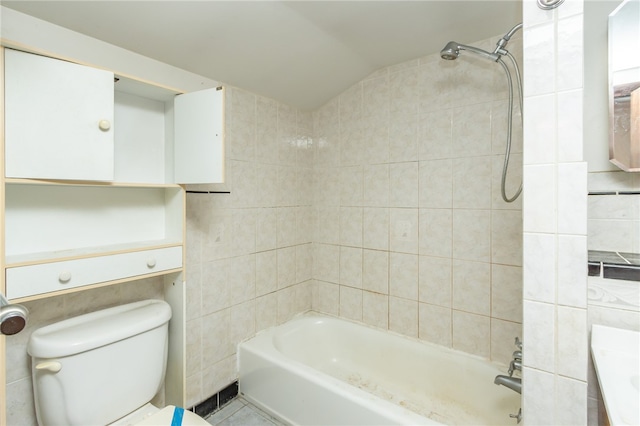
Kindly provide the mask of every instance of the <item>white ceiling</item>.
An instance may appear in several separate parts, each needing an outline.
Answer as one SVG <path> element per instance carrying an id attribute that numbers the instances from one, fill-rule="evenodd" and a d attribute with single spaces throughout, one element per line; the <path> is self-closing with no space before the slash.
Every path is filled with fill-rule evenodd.
<path id="1" fill-rule="evenodd" d="M 483 0 L 343 1 L 168 1 L 10 1 L 2 0 L 2 5 L 218 81 L 245 89 L 306 110 L 313 110 L 377 69 L 437 52 L 450 40 L 468 43 L 503 34 L 521 20 L 521 0 L 487 1 Z"/>

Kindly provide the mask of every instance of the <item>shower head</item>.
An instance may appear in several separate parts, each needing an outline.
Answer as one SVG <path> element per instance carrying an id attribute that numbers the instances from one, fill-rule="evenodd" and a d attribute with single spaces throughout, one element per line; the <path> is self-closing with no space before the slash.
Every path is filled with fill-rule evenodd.
<path id="1" fill-rule="evenodd" d="M 447 45 L 441 50 L 440 54 L 442 59 L 449 60 L 454 60 L 458 58 L 459 54 L 459 44 L 453 41 L 451 41 L 447 43 Z"/>
<path id="2" fill-rule="evenodd" d="M 4 296 L 0 292 L 0 334 L 7 335 L 12 335 L 22 331 L 26 324 L 29 312 L 24 306 L 17 304 L 10 304 Z"/>
<path id="3" fill-rule="evenodd" d="M 500 55 L 496 53 L 491 53 L 481 49 L 471 46 L 460 44 L 454 41 L 449 41 L 446 45 L 440 52 L 441 58 L 447 60 L 453 60 L 457 59 L 459 55 L 461 50 L 467 50 L 492 61 L 498 61 Z"/>

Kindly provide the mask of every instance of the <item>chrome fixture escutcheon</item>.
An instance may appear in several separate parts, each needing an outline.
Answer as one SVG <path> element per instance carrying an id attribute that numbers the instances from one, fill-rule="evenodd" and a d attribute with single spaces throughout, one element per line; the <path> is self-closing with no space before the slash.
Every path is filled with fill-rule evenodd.
<path id="1" fill-rule="evenodd" d="M 549 10 L 554 9 L 560 6 L 564 1 L 565 0 L 537 0 L 538 6 L 541 9 L 545 10 Z"/>

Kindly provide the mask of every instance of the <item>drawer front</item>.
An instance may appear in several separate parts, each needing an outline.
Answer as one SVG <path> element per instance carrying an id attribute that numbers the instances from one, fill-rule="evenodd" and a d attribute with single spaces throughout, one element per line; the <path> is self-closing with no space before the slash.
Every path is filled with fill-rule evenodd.
<path id="1" fill-rule="evenodd" d="M 97 257 L 10 268 L 6 269 L 6 282 L 7 298 L 12 299 L 62 290 L 153 273 L 182 267 L 182 246 L 168 248 L 126 253 Z"/>

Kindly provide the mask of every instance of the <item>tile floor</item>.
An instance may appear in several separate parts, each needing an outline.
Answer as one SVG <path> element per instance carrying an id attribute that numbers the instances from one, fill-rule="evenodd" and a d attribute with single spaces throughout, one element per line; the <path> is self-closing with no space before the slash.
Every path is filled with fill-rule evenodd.
<path id="1" fill-rule="evenodd" d="M 242 398 L 238 397 L 225 405 L 220 409 L 204 419 L 212 425 L 217 426 L 287 426 L 286 424 L 272 417 L 268 414 L 251 404 Z"/>

